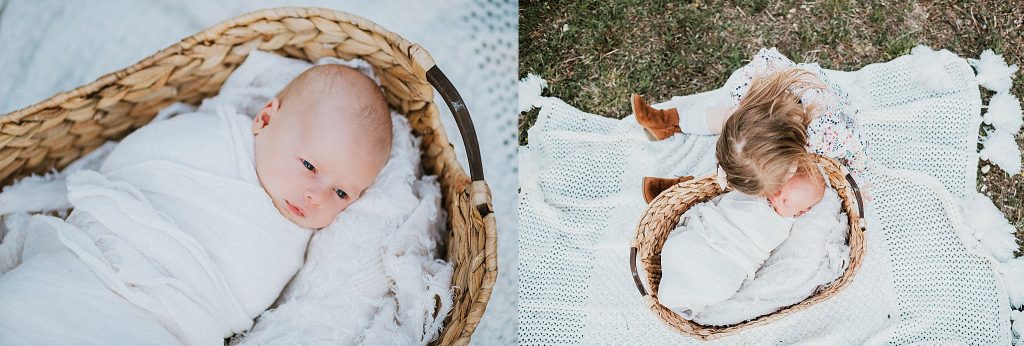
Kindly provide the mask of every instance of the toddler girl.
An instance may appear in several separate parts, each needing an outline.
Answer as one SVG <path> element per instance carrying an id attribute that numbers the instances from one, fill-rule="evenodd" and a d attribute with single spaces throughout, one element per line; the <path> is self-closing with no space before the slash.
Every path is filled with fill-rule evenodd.
<path id="1" fill-rule="evenodd" d="M 862 178 L 871 167 L 859 131 L 854 112 L 841 89 L 829 81 L 818 64 L 795 64 L 773 48 L 760 50 L 749 64 L 733 73 L 721 92 L 729 91 L 730 99 L 715 100 L 686 109 L 655 109 L 644 103 L 638 95 L 633 94 L 632 103 L 637 120 L 649 134 L 659 140 L 667 138 L 676 133 L 719 135 L 716 150 L 716 158 L 730 187 L 747 194 L 767 197 L 775 209 L 792 213 L 791 208 L 778 203 L 791 200 L 791 191 L 786 183 L 799 168 L 810 169 L 814 166 L 812 153 L 835 158 L 857 178 Z M 645 194 L 654 195 L 679 179 L 645 179 Z"/>

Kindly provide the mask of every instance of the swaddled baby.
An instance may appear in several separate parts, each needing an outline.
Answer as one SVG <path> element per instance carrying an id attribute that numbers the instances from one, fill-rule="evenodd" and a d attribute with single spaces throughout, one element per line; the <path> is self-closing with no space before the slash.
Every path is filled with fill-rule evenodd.
<path id="1" fill-rule="evenodd" d="M 762 197 L 748 195 L 737 191 L 732 191 L 717 197 L 708 202 L 695 205 L 683 215 L 680 227 L 673 231 L 667 239 L 661 253 L 662 275 L 658 295 L 660 303 L 689 319 L 699 314 L 708 306 L 724 301 L 735 294 L 745 281 L 753 279 L 757 271 L 768 258 L 772 251 L 786 240 L 793 228 L 796 218 L 809 210 L 822 199 L 825 189 L 823 178 L 819 172 L 799 169 L 786 184 L 787 194 L 783 196 L 773 196 L 773 203 Z"/>
<path id="2" fill-rule="evenodd" d="M 26 235 L 20 265 L 0 277 L 0 311 L 9 312 L 0 314 L 0 344 L 223 344 L 223 338 L 252 327 L 252 319 L 269 307 L 302 264 L 311 231 L 327 225 L 370 186 L 387 161 L 391 143 L 391 118 L 379 86 L 359 72 L 340 65 L 318 65 L 300 74 L 251 118 L 223 105 L 212 112 L 189 113 L 145 126 L 125 138 L 111 153 L 98 171 L 79 171 L 68 177 L 68 199 L 75 208 L 67 220 L 36 214 L 23 226 Z"/>

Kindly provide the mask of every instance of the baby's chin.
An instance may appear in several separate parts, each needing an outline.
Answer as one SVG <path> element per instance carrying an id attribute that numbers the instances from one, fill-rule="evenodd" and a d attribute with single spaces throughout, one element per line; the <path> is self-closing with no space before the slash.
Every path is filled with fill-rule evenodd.
<path id="1" fill-rule="evenodd" d="M 325 221 L 323 220 L 315 220 L 311 218 L 307 215 L 306 217 L 300 217 L 293 215 L 290 219 L 292 222 L 301 227 L 314 230 L 315 231 L 323 228 L 328 226 L 333 220 L 333 217 Z"/>
<path id="2" fill-rule="evenodd" d="M 304 218 L 293 216 L 289 217 L 288 215 L 284 215 L 294 224 L 304 228 L 310 229 L 315 231 L 323 228 L 327 226 L 331 222 L 323 222 L 317 223 L 307 219 L 308 218 Z"/>
<path id="3" fill-rule="evenodd" d="M 795 212 L 787 211 L 782 211 L 776 210 L 776 213 L 783 217 L 793 217 L 797 216 Z"/>

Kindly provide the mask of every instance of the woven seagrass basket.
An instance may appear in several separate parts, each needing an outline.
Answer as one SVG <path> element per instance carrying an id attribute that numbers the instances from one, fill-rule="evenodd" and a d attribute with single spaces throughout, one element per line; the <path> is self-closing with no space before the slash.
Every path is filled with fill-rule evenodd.
<path id="1" fill-rule="evenodd" d="M 701 178 L 680 183 L 664 191 L 651 201 L 640 220 L 631 249 L 630 264 L 634 281 L 646 305 L 668 325 L 677 332 L 702 340 L 710 340 L 733 334 L 745 329 L 771 322 L 834 296 L 851 282 L 864 256 L 864 237 L 863 204 L 858 186 L 845 168 L 832 159 L 817 155 L 817 163 L 822 166 L 832 187 L 836 189 L 849 222 L 850 230 L 847 242 L 850 248 L 849 264 L 841 277 L 826 287 L 801 302 L 742 323 L 726 326 L 704 326 L 683 318 L 658 302 L 658 292 L 661 275 L 661 251 L 669 234 L 675 229 L 681 215 L 693 205 L 707 201 L 727 191 L 722 191 L 716 182 L 714 174 Z M 637 267 L 638 259 L 644 270 L 648 291 Z"/>
<path id="2" fill-rule="evenodd" d="M 380 80 L 388 104 L 409 118 L 414 134 L 422 137 L 421 152 L 424 173 L 439 176 L 449 232 L 445 245 L 446 259 L 454 264 L 454 304 L 434 345 L 464 345 L 468 343 L 486 308 L 497 274 L 495 217 L 492 211 L 491 194 L 483 176 L 477 138 L 466 106 L 456 90 L 423 48 L 361 17 L 328 9 L 286 7 L 252 12 L 226 21 L 187 38 L 125 69 L 106 75 L 91 83 L 54 96 L 42 102 L 0 117 L 0 185 L 6 185 L 21 177 L 63 167 L 109 140 L 117 140 L 150 121 L 161 108 L 178 101 L 197 105 L 202 99 L 216 95 L 225 80 L 254 48 L 313 62 L 323 57 L 362 58 L 372 65 Z M 436 88 L 455 117 L 467 150 L 470 172 L 469 177 L 460 165 L 442 126 L 433 96 Z"/>

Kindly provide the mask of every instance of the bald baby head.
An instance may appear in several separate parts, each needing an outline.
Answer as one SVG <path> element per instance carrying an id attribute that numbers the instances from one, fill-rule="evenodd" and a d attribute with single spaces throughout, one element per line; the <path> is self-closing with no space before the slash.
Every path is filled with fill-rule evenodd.
<path id="1" fill-rule="evenodd" d="M 782 216 L 798 216 L 808 211 L 821 200 L 824 194 L 825 187 L 823 177 L 816 169 L 810 170 L 797 168 L 796 172 L 788 180 L 779 191 L 769 197 L 769 201 L 778 213 Z"/>
<path id="2" fill-rule="evenodd" d="M 253 125 L 255 166 L 260 182 L 280 212 L 290 220 L 303 227 L 318 228 L 324 227 L 352 202 L 360 197 L 384 167 L 390 155 L 392 131 L 391 117 L 384 97 L 376 83 L 358 71 L 339 65 L 319 65 L 306 70 L 292 81 L 256 115 Z"/>
<path id="3" fill-rule="evenodd" d="M 316 65 L 303 72 L 278 93 L 277 98 L 285 114 L 294 114 L 301 117 L 310 117 L 310 120 L 317 123 L 353 126 L 361 129 L 373 143 L 375 148 L 384 149 L 385 155 L 390 152 L 391 136 L 391 121 L 384 96 L 375 82 L 359 71 L 337 64 Z"/>

